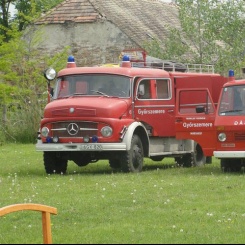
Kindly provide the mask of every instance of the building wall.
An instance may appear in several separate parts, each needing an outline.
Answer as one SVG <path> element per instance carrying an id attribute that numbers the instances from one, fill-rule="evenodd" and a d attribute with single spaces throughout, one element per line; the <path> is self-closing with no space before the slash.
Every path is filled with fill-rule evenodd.
<path id="1" fill-rule="evenodd" d="M 86 23 L 82 23 L 67 22 L 63 24 L 50 24 L 43 26 L 37 25 L 38 29 L 41 30 L 42 35 L 42 39 L 36 47 L 46 53 L 61 52 L 65 47 L 70 46 L 70 55 L 74 55 L 77 65 L 81 66 L 101 64 L 104 63 L 117 63 L 121 51 L 126 48 L 136 47 L 138 46 L 123 33 L 111 22 L 105 21 L 106 22 Z"/>

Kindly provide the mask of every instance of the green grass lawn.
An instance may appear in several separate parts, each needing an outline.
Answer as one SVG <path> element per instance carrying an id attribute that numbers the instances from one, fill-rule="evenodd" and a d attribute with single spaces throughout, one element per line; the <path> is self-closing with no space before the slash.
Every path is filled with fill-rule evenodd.
<path id="1" fill-rule="evenodd" d="M 172 158 L 167 158 L 160 162 L 154 162 L 146 158 L 143 171 L 139 174 L 115 172 L 109 167 L 107 160 L 89 164 L 85 167 L 78 167 L 72 162 L 68 162 L 68 173 L 64 175 L 46 175 L 43 164 L 42 153 L 35 151 L 35 145 L 8 144 L 0 146 L 0 188 L 1 192 L 0 207 L 18 203 L 38 203 L 55 207 L 59 210 L 57 215 L 51 215 L 53 243 L 60 244 L 149 244 L 230 244 L 244 244 L 245 238 L 244 228 L 245 224 L 245 197 L 244 193 L 245 185 L 244 172 L 236 173 L 223 173 L 220 168 L 219 161 L 213 157 L 213 163 L 202 167 L 188 168 L 179 168 L 175 166 Z M 42 235 L 41 216 L 40 212 L 26 211 L 11 213 L 0 218 L 0 244 L 39 244 L 43 242 Z"/>

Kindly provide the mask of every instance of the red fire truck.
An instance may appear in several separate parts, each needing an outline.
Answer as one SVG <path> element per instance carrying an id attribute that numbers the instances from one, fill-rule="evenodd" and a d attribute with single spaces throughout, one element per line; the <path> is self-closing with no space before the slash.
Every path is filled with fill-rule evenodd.
<path id="1" fill-rule="evenodd" d="M 233 172 L 241 171 L 242 167 L 245 167 L 245 79 L 235 80 L 234 75 L 234 71 L 230 69 L 229 74 L 229 80 L 223 87 L 218 105 L 217 115 L 215 121 L 215 126 L 217 129 L 217 138 L 216 136 L 217 144 L 216 149 L 214 152 L 214 156 L 219 159 L 221 163 L 221 167 L 224 172 L 230 171 Z"/>
<path id="2" fill-rule="evenodd" d="M 43 152 L 44 166 L 47 174 L 60 173 L 66 173 L 69 159 L 79 166 L 83 166 L 104 159 L 108 160 L 111 167 L 126 172 L 142 172 L 144 158 L 149 158 L 155 161 L 160 161 L 167 157 L 171 157 L 180 165 L 187 167 L 209 163 L 215 147 L 214 123 L 216 108 L 221 88 L 227 79 L 212 72 L 205 73 L 190 71 L 189 67 L 181 64 L 160 62 L 146 61 L 133 63 L 129 55 L 124 55 L 120 65 L 85 67 L 77 67 L 73 55 L 68 58 L 67 67 L 57 73 L 51 68 L 46 70 L 45 75 L 51 93 L 50 84 L 54 82 L 52 97 L 46 105 L 38 134 L 36 150 Z"/>

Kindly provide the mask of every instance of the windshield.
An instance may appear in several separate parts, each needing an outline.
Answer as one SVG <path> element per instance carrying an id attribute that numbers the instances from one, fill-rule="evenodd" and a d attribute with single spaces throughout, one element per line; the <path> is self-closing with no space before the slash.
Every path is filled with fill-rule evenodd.
<path id="1" fill-rule="evenodd" d="M 222 92 L 222 95 L 220 103 L 219 111 L 219 115 L 223 116 L 230 115 L 245 115 L 245 106 L 244 108 L 245 102 L 245 85 L 240 85 L 238 86 L 232 86 L 224 88 Z"/>
<path id="2" fill-rule="evenodd" d="M 71 75 L 58 78 L 55 85 L 53 99 L 57 99 L 62 98 L 73 96 L 85 96 L 83 95 L 103 96 L 130 97 L 130 78 L 122 76 L 117 75 L 99 74 L 86 75 Z"/>

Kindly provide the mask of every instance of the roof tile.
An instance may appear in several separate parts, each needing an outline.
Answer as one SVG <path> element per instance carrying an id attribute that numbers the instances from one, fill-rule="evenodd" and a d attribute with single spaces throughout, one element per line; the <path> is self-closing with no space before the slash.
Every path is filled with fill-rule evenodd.
<path id="1" fill-rule="evenodd" d="M 180 28 L 180 24 L 178 14 L 178 9 L 176 5 L 163 2 L 159 0 L 66 0 L 54 8 L 44 16 L 39 19 L 35 24 L 61 24 L 67 21 L 72 21 L 76 23 L 103 21 L 110 21 L 135 42 L 141 46 L 145 40 L 155 38 L 158 40 L 165 40 L 169 32 L 170 27 L 175 27 Z"/>

